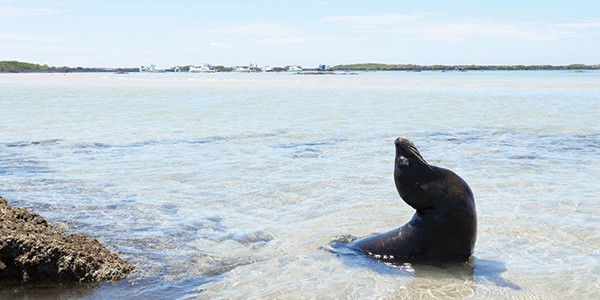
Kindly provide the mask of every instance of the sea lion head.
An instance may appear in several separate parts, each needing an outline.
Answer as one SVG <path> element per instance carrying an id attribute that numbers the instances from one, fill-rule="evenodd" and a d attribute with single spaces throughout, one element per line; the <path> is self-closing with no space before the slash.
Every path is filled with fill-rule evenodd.
<path id="1" fill-rule="evenodd" d="M 409 140 L 405 138 L 398 138 L 395 142 L 396 150 L 396 154 L 395 169 L 400 169 L 397 171 L 403 171 L 403 173 L 407 173 L 407 171 L 415 171 L 419 170 L 426 169 L 426 171 L 434 172 L 433 168 L 425 161 L 414 144 Z"/>
<path id="2" fill-rule="evenodd" d="M 428 197 L 423 196 L 422 185 L 436 178 L 436 174 L 435 169 L 425 161 L 414 144 L 406 138 L 399 138 L 395 140 L 396 154 L 394 172 L 394 178 L 397 190 L 404 201 L 417 210 L 430 208 L 433 204 L 428 201 Z"/>

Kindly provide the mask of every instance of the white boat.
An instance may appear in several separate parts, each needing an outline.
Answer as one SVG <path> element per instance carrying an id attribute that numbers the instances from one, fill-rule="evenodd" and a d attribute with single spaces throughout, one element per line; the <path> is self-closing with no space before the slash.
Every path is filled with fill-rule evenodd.
<path id="1" fill-rule="evenodd" d="M 245 73 L 257 73 L 262 72 L 262 69 L 256 65 L 255 65 L 251 63 L 247 66 L 235 66 L 232 72 Z"/>
<path id="2" fill-rule="evenodd" d="M 142 66 L 141 66 L 139 70 L 141 72 L 166 72 L 167 70 L 168 69 L 160 68 L 156 68 L 153 64 L 148 67 Z"/>
<path id="3" fill-rule="evenodd" d="M 296 66 L 296 65 L 293 65 L 289 66 L 288 72 L 298 72 L 302 71 L 302 68 Z"/>
<path id="4" fill-rule="evenodd" d="M 262 68 L 261 69 L 262 72 L 272 72 L 273 70 L 273 68 L 268 65 L 267 65 Z"/>
<path id="5" fill-rule="evenodd" d="M 247 66 L 237 66 L 232 70 L 232 72 L 245 73 L 249 73 L 253 71 Z"/>
<path id="6" fill-rule="evenodd" d="M 198 67 L 190 66 L 190 68 L 188 72 L 195 73 L 212 73 L 216 72 L 212 69 L 212 66 L 208 64 L 204 64 L 202 67 Z"/>

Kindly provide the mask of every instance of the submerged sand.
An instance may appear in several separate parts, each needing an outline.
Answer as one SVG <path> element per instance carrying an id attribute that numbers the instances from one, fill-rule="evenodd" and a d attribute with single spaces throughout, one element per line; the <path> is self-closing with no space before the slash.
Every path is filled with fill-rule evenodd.
<path id="1" fill-rule="evenodd" d="M 548 76 L 542 78 L 535 72 L 487 71 L 489 72 L 424 72 L 420 73 L 400 72 L 362 72 L 357 76 L 347 76 L 315 75 L 307 73 L 303 76 L 298 76 L 293 73 L 211 73 L 207 74 L 199 73 L 141 73 L 137 72 L 120 74 L 112 73 L 8 73 L 0 74 L 0 86 L 62 86 L 85 87 L 126 88 L 132 87 L 149 88 L 163 87 L 167 88 L 212 87 L 230 87 L 253 88 L 257 87 L 278 88 L 342 88 L 419 87 L 442 87 L 474 89 L 472 88 L 600 88 L 597 82 L 598 72 L 591 72 L 583 74 L 569 73 L 562 71 L 547 71 Z"/>

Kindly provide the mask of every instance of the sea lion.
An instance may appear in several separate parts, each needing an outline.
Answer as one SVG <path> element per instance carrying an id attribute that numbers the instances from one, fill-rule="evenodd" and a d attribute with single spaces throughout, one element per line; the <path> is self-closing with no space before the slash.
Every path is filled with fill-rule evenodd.
<path id="1" fill-rule="evenodd" d="M 467 259 L 473 254 L 476 238 L 477 223 L 476 210 L 473 193 L 467 183 L 452 171 L 438 167 L 430 165 L 424 160 L 412 142 L 404 138 L 397 138 L 395 143 L 396 152 L 394 174 L 394 180 L 398 193 L 405 202 L 416 210 L 411 220 L 403 226 L 394 230 L 357 240 L 352 245 L 363 250 L 371 257 L 383 259 Z"/>

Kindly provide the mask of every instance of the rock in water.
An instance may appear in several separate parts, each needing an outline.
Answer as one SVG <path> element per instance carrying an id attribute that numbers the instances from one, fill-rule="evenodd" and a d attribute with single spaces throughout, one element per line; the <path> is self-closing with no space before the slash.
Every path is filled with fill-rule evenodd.
<path id="1" fill-rule="evenodd" d="M 19 282 L 60 281 L 81 282 L 95 282 L 119 280 L 125 278 L 127 274 L 135 269 L 133 265 L 114 254 L 96 240 L 91 240 L 79 234 L 65 235 L 63 231 L 55 228 L 51 225 L 40 215 L 28 212 L 27 209 L 10 206 L 5 198 L 0 197 L 0 281 Z"/>

